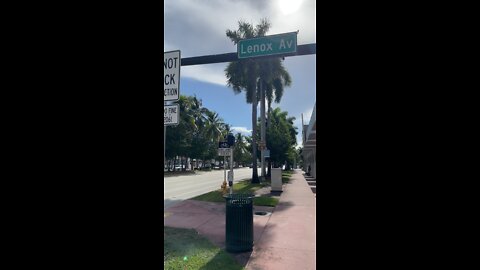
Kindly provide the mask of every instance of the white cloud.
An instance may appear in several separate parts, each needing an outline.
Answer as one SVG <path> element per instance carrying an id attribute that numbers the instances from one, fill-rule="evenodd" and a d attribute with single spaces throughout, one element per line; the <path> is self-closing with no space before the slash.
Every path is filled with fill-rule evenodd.
<path id="1" fill-rule="evenodd" d="M 186 66 L 181 68 L 181 78 L 186 77 L 201 81 L 219 85 L 223 86 L 227 86 L 227 80 L 223 70 L 224 70 L 227 64 L 216 64 L 211 66 L 205 65 Z"/>
<path id="2" fill-rule="evenodd" d="M 280 0 L 267 1 L 247 0 L 211 0 L 207 1 L 187 0 L 177 0 L 173 1 L 164 1 L 165 28 L 164 37 L 164 51 L 181 50 L 181 58 L 235 52 L 237 47 L 227 38 L 225 33 L 227 29 L 235 30 L 238 26 L 238 20 L 243 20 L 255 25 L 264 17 L 270 18 L 272 26 L 268 34 L 276 34 L 300 30 L 298 37 L 298 44 L 302 44 L 315 42 L 315 0 L 305 0 L 301 2 L 299 10 L 288 15 L 282 13 L 280 7 Z M 187 77 L 202 81 L 219 85 L 226 86 L 226 80 L 224 72 L 227 63 L 190 66 L 182 66 L 181 77 Z M 301 62 L 300 67 L 304 66 Z"/>
<path id="3" fill-rule="evenodd" d="M 231 130 L 235 132 L 233 133 L 240 133 L 244 135 L 250 136 L 252 132 L 252 130 L 250 130 L 245 127 L 231 127 Z"/>
<path id="4" fill-rule="evenodd" d="M 165 29 L 164 40 L 169 42 L 173 46 L 185 53 L 181 55 L 187 57 L 231 52 L 236 51 L 236 46 L 227 38 L 225 33 L 227 29 L 237 30 L 239 19 L 255 25 L 263 18 L 269 18 L 272 26 L 268 34 L 276 34 L 295 31 L 299 30 L 298 44 L 311 43 L 315 42 L 315 0 L 306 0 L 301 3 L 299 10 L 288 15 L 282 14 L 279 1 L 235 0 L 212 0 L 206 1 L 184 0 L 176 0 L 174 1 L 164 1 Z"/>
<path id="5" fill-rule="evenodd" d="M 227 38 L 225 33 L 227 29 L 236 30 L 238 26 L 238 21 L 243 20 L 255 25 L 263 18 L 269 18 L 272 26 L 267 35 L 298 31 L 298 45 L 316 43 L 316 0 L 303 0 L 297 11 L 287 14 L 281 13 L 280 0 L 261 1 L 255 0 L 176 0 L 174 1 L 164 1 L 164 51 L 181 50 L 181 58 L 236 52 L 236 46 Z M 294 123 L 298 130 L 297 141 L 301 146 L 301 115 L 303 111 L 305 124 L 309 123 L 316 97 L 316 55 L 307 55 L 296 57 L 286 57 L 284 63 L 292 78 L 292 86 L 285 89 L 282 101 L 278 104 L 272 104 L 272 108 L 279 107 L 284 111 L 288 111 L 290 116 L 297 117 Z M 181 78 L 189 78 L 226 87 L 226 78 L 224 72 L 227 63 L 189 66 L 181 66 Z M 249 136 L 252 131 L 244 127 L 234 127 L 235 131 Z M 244 123 L 237 123 L 241 125 L 249 125 Z M 229 119 L 224 119 L 236 123 Z"/>

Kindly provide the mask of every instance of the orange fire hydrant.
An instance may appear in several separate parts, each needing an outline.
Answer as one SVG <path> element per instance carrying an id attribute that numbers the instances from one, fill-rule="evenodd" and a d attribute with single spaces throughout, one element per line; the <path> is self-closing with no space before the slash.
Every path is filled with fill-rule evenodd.
<path id="1" fill-rule="evenodd" d="M 224 195 L 227 193 L 227 183 L 224 179 L 224 181 L 221 186 L 223 196 Z"/>

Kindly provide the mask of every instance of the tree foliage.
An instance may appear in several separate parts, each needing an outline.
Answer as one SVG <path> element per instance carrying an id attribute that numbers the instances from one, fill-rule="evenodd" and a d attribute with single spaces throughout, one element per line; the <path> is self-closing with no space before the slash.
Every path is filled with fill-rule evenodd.
<path id="1" fill-rule="evenodd" d="M 267 143 L 267 148 L 270 149 L 270 159 L 273 163 L 273 167 L 280 167 L 283 165 L 291 166 L 297 158 L 296 149 L 295 151 L 297 133 L 296 128 L 292 122 L 296 119 L 293 117 L 288 117 L 288 113 L 283 111 L 279 108 L 275 108 L 271 113 L 268 127 L 266 131 Z"/>

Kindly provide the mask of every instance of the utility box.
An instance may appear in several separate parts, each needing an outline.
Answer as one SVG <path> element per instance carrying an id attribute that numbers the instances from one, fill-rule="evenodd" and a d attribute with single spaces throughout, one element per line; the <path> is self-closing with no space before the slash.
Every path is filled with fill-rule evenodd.
<path id="1" fill-rule="evenodd" d="M 272 168 L 271 175 L 271 191 L 282 191 L 282 169 L 280 168 Z"/>

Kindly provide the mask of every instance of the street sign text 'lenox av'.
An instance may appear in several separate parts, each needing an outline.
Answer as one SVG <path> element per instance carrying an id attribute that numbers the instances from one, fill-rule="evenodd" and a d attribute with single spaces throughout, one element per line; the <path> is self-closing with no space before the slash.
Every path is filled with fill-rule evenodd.
<path id="1" fill-rule="evenodd" d="M 164 101 L 176 101 L 179 99 L 180 69 L 181 63 L 180 52 L 178 49 L 177 51 L 165 52 L 164 55 Z"/>
<path id="2" fill-rule="evenodd" d="M 249 39 L 240 40 L 237 45 L 238 57 L 240 59 L 253 57 L 257 57 L 275 55 L 288 54 L 297 52 L 297 32 L 291 32 L 282 34 L 267 36 L 260 37 Z"/>

